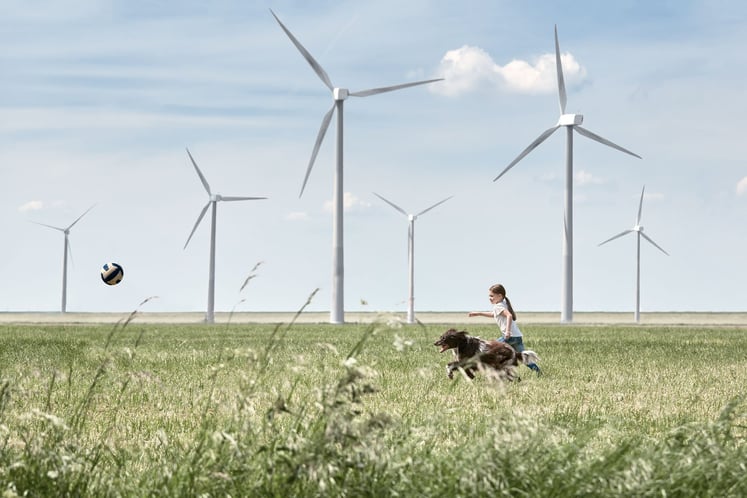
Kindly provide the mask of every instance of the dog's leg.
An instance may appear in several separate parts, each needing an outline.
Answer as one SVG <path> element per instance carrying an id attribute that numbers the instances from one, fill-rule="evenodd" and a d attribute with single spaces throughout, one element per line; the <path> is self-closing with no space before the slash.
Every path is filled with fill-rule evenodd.
<path id="1" fill-rule="evenodd" d="M 459 362 L 457 361 L 453 361 L 455 362 L 451 362 L 446 365 L 446 370 L 447 376 L 449 379 L 453 379 L 453 372 L 459 368 Z"/>
<path id="2" fill-rule="evenodd" d="M 521 382 L 521 376 L 516 373 L 516 369 L 511 372 L 511 381 Z"/>
<path id="3" fill-rule="evenodd" d="M 479 367 L 480 363 L 479 358 L 471 357 L 459 361 L 457 367 L 461 367 L 469 379 L 474 379 Z"/>
<path id="4" fill-rule="evenodd" d="M 461 369 L 469 379 L 474 379 L 477 368 L 474 366 L 473 362 L 467 361 L 455 361 L 447 364 L 446 369 L 447 375 L 449 379 L 453 379 L 454 372 Z"/>

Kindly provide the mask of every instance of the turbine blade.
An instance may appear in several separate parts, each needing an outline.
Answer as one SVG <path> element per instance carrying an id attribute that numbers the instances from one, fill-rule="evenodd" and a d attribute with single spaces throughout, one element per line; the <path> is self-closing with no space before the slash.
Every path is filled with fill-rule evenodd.
<path id="1" fill-rule="evenodd" d="M 408 213 L 400 207 L 388 200 L 382 196 L 374 192 L 374 196 L 375 195 L 388 204 L 401 213 L 406 216 L 408 216 Z"/>
<path id="2" fill-rule="evenodd" d="M 204 207 L 201 212 L 184 246 L 185 250 L 187 246 L 192 237 L 196 230 L 206 213 L 212 201 L 209 201 Z"/>
<path id="3" fill-rule="evenodd" d="M 84 216 L 94 207 L 95 207 L 96 204 L 95 204 L 90 207 L 81 215 L 70 225 L 67 228 L 67 230 L 69 230 Z"/>
<path id="4" fill-rule="evenodd" d="M 636 221 L 636 225 L 640 225 L 641 218 L 642 214 L 642 206 L 644 195 L 645 190 L 645 186 L 644 184 L 642 191 L 639 204 L 639 208 L 637 217 Z"/>
<path id="5" fill-rule="evenodd" d="M 546 130 L 516 157 L 493 181 L 496 181 L 528 154 L 538 146 L 544 141 L 553 133 L 558 129 L 560 125 L 557 125 L 553 127 Z"/>
<path id="6" fill-rule="evenodd" d="M 559 97 L 560 110 L 561 114 L 565 114 L 565 110 L 567 101 L 566 89 L 565 87 L 563 74 L 560 54 L 557 30 L 557 25 L 555 25 L 555 41 L 556 63 L 557 79 L 558 83 Z"/>
<path id="7" fill-rule="evenodd" d="M 212 195 L 210 187 L 206 179 L 200 170 L 192 156 L 190 152 L 187 147 L 187 152 L 192 163 L 205 189 L 209 195 Z"/>
<path id="8" fill-rule="evenodd" d="M 222 201 L 234 201 L 255 200 L 259 200 L 268 199 L 265 197 L 251 197 L 229 196 L 221 196 L 220 199 Z"/>
<path id="9" fill-rule="evenodd" d="M 284 25 L 270 8 L 271 13 L 283 30 L 310 65 L 319 77 L 330 90 L 335 89 L 329 77 L 323 68 Z"/>
<path id="10" fill-rule="evenodd" d="M 643 237 L 657 248 L 663 252 L 664 254 L 669 255 L 666 251 L 657 244 L 648 236 L 645 233 L 641 232 L 640 233 Z"/>
<path id="11" fill-rule="evenodd" d="M 628 229 L 598 244 L 598 246 L 600 246 L 625 235 L 634 231 L 635 230 L 629 229 Z"/>
<path id="12" fill-rule="evenodd" d="M 440 201 L 426 209 L 418 213 L 415 217 L 418 217 L 431 210 L 447 201 L 453 197 L 454 196 L 449 196 L 449 197 Z"/>
<path id="13" fill-rule="evenodd" d="M 586 137 L 613 148 L 625 153 L 641 159 L 641 156 L 638 155 L 590 131 L 578 125 L 572 126 L 577 132 Z"/>
<path id="14" fill-rule="evenodd" d="M 302 186 L 299 196 L 300 198 L 303 193 L 312 169 L 320 147 L 331 121 L 332 116 L 335 110 L 336 103 L 333 103 L 333 105 L 323 118 L 321 126 L 319 131 L 317 137 L 307 169 Z"/>
<path id="15" fill-rule="evenodd" d="M 42 223 L 33 221 L 29 221 L 35 224 L 47 227 L 53 229 L 63 232 L 65 232 L 65 229 L 63 228 L 58 227 Z"/>
<path id="16" fill-rule="evenodd" d="M 434 82 L 443 80 L 443 78 L 439 78 L 437 79 L 425 80 L 397 85 L 377 88 L 365 90 L 354 92 L 349 93 L 350 96 L 363 97 L 383 93 L 414 86 L 421 85 Z"/>

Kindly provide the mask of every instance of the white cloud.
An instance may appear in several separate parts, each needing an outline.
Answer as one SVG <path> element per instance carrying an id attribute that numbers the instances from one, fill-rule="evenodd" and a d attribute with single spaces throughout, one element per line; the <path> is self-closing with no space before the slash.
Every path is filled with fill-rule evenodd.
<path id="1" fill-rule="evenodd" d="M 575 174 L 575 178 L 576 184 L 581 186 L 585 185 L 602 184 L 604 183 L 604 180 L 594 176 L 590 173 L 586 171 L 580 170 Z"/>
<path id="2" fill-rule="evenodd" d="M 539 176 L 539 180 L 542 182 L 551 183 L 558 181 L 560 177 L 557 172 L 547 172 L 545 173 L 544 173 Z"/>
<path id="3" fill-rule="evenodd" d="M 747 176 L 745 177 L 744 177 L 738 182 L 736 187 L 736 191 L 738 195 L 742 195 L 747 194 Z"/>
<path id="4" fill-rule="evenodd" d="M 363 202 L 358 198 L 349 192 L 345 192 L 343 196 L 343 211 L 350 211 L 358 207 L 368 207 L 371 205 L 367 202 Z M 324 204 L 324 210 L 328 212 L 332 212 L 333 206 L 333 200 L 327 200 Z"/>
<path id="5" fill-rule="evenodd" d="M 44 205 L 43 201 L 36 200 L 32 200 L 18 207 L 18 211 L 20 212 L 37 211 L 43 209 Z"/>
<path id="6" fill-rule="evenodd" d="M 308 213 L 304 212 L 291 212 L 286 215 L 285 219 L 291 221 L 304 221 L 309 219 Z"/>
<path id="7" fill-rule="evenodd" d="M 441 61 L 436 75 L 445 79 L 437 85 L 428 86 L 432 92 L 447 95 L 457 95 L 472 91 L 479 87 L 486 85 L 492 86 L 498 84 L 500 78 L 497 71 L 498 67 L 488 53 L 478 47 L 471 47 L 466 45 L 458 49 L 447 51 Z"/>
<path id="8" fill-rule="evenodd" d="M 487 52 L 480 48 L 466 45 L 458 49 L 448 51 L 443 57 L 436 74 L 446 79 L 437 85 L 429 86 L 430 91 L 444 95 L 455 96 L 476 90 L 497 89 L 519 93 L 547 93 L 555 91 L 557 87 L 556 79 L 555 54 L 542 54 L 533 63 L 521 60 L 513 60 L 503 66 L 497 64 Z M 570 85 L 577 84 L 585 79 L 586 71 L 570 53 L 561 54 L 565 84 Z"/>
<path id="9" fill-rule="evenodd" d="M 648 192 L 644 194 L 644 198 L 647 200 L 663 200 L 665 197 L 663 193 L 659 192 Z M 639 195 L 635 195 L 634 198 L 639 199 Z"/>

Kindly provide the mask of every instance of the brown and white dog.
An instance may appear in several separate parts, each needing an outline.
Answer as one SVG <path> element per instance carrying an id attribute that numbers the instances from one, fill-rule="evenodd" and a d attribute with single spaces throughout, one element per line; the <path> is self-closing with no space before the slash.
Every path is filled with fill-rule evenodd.
<path id="1" fill-rule="evenodd" d="M 486 341 L 478 337 L 471 336 L 465 331 L 458 331 L 452 328 L 443 333 L 439 339 L 434 342 L 435 347 L 439 345 L 441 354 L 450 349 L 454 351 L 455 360 L 447 364 L 447 376 L 452 379 L 454 371 L 461 369 L 470 379 L 474 378 L 476 370 L 488 368 L 512 381 L 516 378 L 515 368 L 520 363 L 537 363 L 539 358 L 534 351 L 526 350 L 519 355 L 515 349 L 506 343 L 497 341 Z"/>

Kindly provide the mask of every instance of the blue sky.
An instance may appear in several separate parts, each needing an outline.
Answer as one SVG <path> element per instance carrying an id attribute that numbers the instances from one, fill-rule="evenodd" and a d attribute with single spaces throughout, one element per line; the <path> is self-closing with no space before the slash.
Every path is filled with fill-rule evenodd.
<path id="1" fill-rule="evenodd" d="M 303 195 L 298 196 L 321 119 L 331 104 L 329 92 L 272 18 L 271 8 L 324 68 L 336 86 L 357 90 L 443 76 L 444 82 L 345 101 L 345 307 L 347 311 L 405 311 L 407 296 L 407 219 L 373 194 L 380 194 L 410 212 L 418 212 L 451 195 L 455 197 L 418 219 L 415 226 L 415 312 L 487 309 L 487 287 L 502 282 L 518 311 L 560 311 L 562 210 L 565 142 L 560 130 L 495 183 L 493 178 L 559 116 L 552 28 L 557 25 L 568 96 L 567 112 L 583 114 L 586 128 L 642 156 L 642 161 L 576 135 L 574 157 L 574 310 L 579 311 L 633 311 L 635 288 L 635 239 L 632 234 L 598 248 L 598 243 L 634 225 L 641 190 L 645 184 L 642 225 L 669 256 L 643 242 L 641 311 L 744 311 L 747 294 L 747 164 L 744 133 L 747 113 L 747 5 L 739 1 L 616 2 L 388 1 L 251 2 L 37 1 L 4 0 L 0 24 L 0 218 L 0 311 L 54 311 L 60 308 L 63 234 L 30 222 L 65 227 L 95 203 L 95 207 L 72 228 L 67 305 L 69 311 L 130 311 L 149 295 L 148 311 L 200 311 L 206 308 L 209 223 L 206 217 L 185 250 L 183 246 L 207 197 L 184 151 L 188 146 L 214 191 L 223 195 L 268 196 L 268 200 L 219 204 L 215 310 L 278 311 L 296 310 L 319 287 L 309 310 L 329 310 L 331 296 L 331 202 L 335 125 L 330 127 Z M 99 280 L 99 267 L 110 260 L 125 266 L 125 281 L 110 289 Z M 255 278 L 239 293 L 251 269 L 260 262 Z"/>

